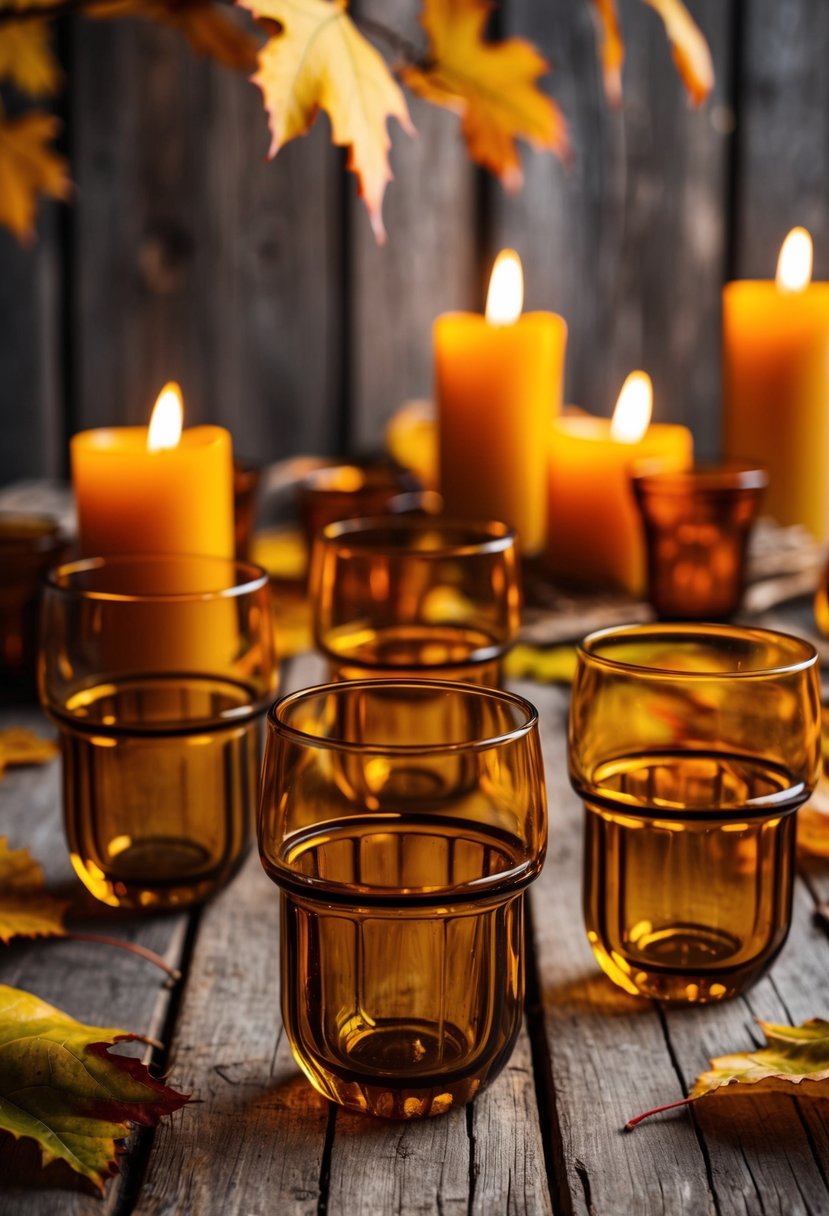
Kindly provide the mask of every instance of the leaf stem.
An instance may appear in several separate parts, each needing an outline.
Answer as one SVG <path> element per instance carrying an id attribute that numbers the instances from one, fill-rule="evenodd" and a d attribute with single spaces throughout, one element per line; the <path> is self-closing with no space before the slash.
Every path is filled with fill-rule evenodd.
<path id="1" fill-rule="evenodd" d="M 118 938 L 100 934 L 80 932 L 70 930 L 66 933 L 65 937 L 73 940 L 105 945 L 123 949 L 147 960 L 163 970 L 173 981 L 181 980 L 181 972 L 171 966 L 157 953 L 144 946 Z"/>
<path id="2" fill-rule="evenodd" d="M 624 1128 L 625 1132 L 632 1132 L 638 1124 L 650 1116 L 690 1104 L 693 1100 L 690 1096 L 686 1098 L 670 1103 L 653 1108 L 633 1118 L 627 1122 Z"/>

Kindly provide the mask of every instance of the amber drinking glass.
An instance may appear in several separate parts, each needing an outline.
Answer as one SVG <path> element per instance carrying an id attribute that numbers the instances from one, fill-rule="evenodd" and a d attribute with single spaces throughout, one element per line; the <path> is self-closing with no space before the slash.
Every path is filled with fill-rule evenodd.
<path id="1" fill-rule="evenodd" d="M 37 646 L 37 627 L 41 581 L 48 570 L 62 559 L 67 549 L 67 539 L 56 520 L 44 516 L 4 513 L 0 517 L 0 679 L 5 688 L 34 694 Z"/>
<path id="2" fill-rule="evenodd" d="M 523 892 L 541 871 L 546 847 L 546 803 L 536 710 L 520 697 L 474 686 L 422 680 L 372 681 L 346 682 L 305 690 L 279 701 L 269 715 L 259 819 L 259 845 L 264 868 L 281 889 L 281 994 L 283 1018 L 296 1060 L 313 1085 L 328 1098 L 354 1110 L 396 1119 L 437 1115 L 469 1100 L 500 1071 L 510 1054 L 521 1023 L 524 987 L 523 942 Z M 418 734 L 401 734 L 401 722 L 420 722 Z"/>
<path id="3" fill-rule="evenodd" d="M 648 599 L 658 616 L 667 620 L 711 620 L 731 618 L 740 606 L 745 584 L 746 551 L 750 534 L 768 479 L 765 470 L 749 464 L 732 463 L 678 472 L 634 471 L 632 486 L 644 525 L 648 572 Z"/>
<path id="4" fill-rule="evenodd" d="M 771 963 L 787 938 L 791 911 L 796 814 L 815 786 L 820 760 L 820 694 L 816 651 L 806 641 L 770 631 L 721 625 L 664 625 L 610 629 L 590 635 L 581 646 L 572 697 L 569 734 L 570 779 L 585 805 L 584 912 L 589 941 L 603 970 L 624 990 L 674 1002 L 708 1002 L 734 996 L 752 984 Z"/>
<path id="5" fill-rule="evenodd" d="M 413 676 L 470 682 L 488 686 L 498 685 L 502 657 L 515 637 L 520 621 L 519 569 L 514 531 L 499 522 L 462 522 L 430 517 L 361 519 L 329 525 L 317 536 L 312 557 L 311 587 L 316 645 L 330 661 L 332 678 L 359 678 Z"/>
<path id="6" fill-rule="evenodd" d="M 212 894 L 233 872 L 247 843 L 256 803 L 262 719 L 276 686 L 267 575 L 257 567 L 216 558 L 177 557 L 91 559 L 60 566 L 49 575 L 44 593 L 39 672 L 41 700 L 61 732 L 65 827 L 72 863 L 79 877 L 97 899 L 117 907 L 160 909 L 193 903 Z"/>
<path id="7" fill-rule="evenodd" d="M 422 484 L 409 470 L 388 462 L 367 460 L 348 464 L 322 467 L 307 475 L 300 484 L 298 494 L 299 512 L 309 545 L 320 530 L 329 524 L 348 519 L 416 510 L 421 501 Z"/>

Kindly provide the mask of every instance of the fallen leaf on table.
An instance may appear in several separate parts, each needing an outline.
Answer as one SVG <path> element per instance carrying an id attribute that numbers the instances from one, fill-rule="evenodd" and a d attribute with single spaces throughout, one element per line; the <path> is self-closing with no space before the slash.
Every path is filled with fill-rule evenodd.
<path id="1" fill-rule="evenodd" d="M 812 1019 L 794 1027 L 757 1021 L 767 1039 L 765 1048 L 715 1058 L 711 1062 L 712 1068 L 698 1078 L 688 1098 L 646 1112 L 629 1121 L 625 1129 L 630 1131 L 645 1118 L 713 1095 L 787 1093 L 801 1097 L 829 1098 L 829 1020 Z"/>
<path id="2" fill-rule="evenodd" d="M 14 937 L 64 936 L 66 932 L 63 921 L 69 902 L 56 899 L 45 892 L 42 868 L 25 849 L 11 850 L 6 838 L 0 837 L 0 941 L 7 943 Z"/>
<path id="3" fill-rule="evenodd" d="M 543 683 L 572 684 L 577 666 L 577 652 L 575 646 L 538 647 L 518 642 L 507 655 L 504 661 L 504 674 L 507 679 L 528 679 Z"/>
<path id="4" fill-rule="evenodd" d="M 210 57 L 227 67 L 243 71 L 254 71 L 259 43 L 239 23 L 233 16 L 211 0 L 111 0 L 89 8 L 88 16 L 96 18 L 104 18 L 137 16 L 146 18 L 175 29 L 185 37 L 196 52 Z"/>
<path id="5" fill-rule="evenodd" d="M 698 105 L 705 101 L 714 86 L 714 69 L 710 49 L 704 36 L 681 0 L 643 0 L 662 17 L 672 48 L 674 62 L 693 103 Z"/>
<path id="6" fill-rule="evenodd" d="M 79 1022 L 28 992 L 0 985 L 0 1128 L 16 1138 L 29 1137 L 40 1145 L 42 1165 L 59 1158 L 102 1191 L 107 1177 L 118 1172 L 116 1143 L 127 1137 L 133 1124 L 154 1126 L 161 1117 L 179 1109 L 190 1099 L 152 1078 L 146 1066 L 134 1057 L 110 1055 L 108 1050 L 115 1042 L 144 1041 L 142 1036 L 120 1029 L 89 1026 Z"/>
<path id="7" fill-rule="evenodd" d="M 557 105 L 537 87 L 537 81 L 550 67 L 531 43 L 516 37 L 490 43 L 483 37 L 491 6 L 486 0 L 425 0 L 420 21 L 430 41 L 427 64 L 406 66 L 401 74 L 404 81 L 418 96 L 459 113 L 470 157 L 500 177 L 507 188 L 518 189 L 524 180 L 515 139 L 521 138 L 542 149 L 553 151 L 564 158 L 569 151 L 566 123 Z"/>
<path id="8" fill-rule="evenodd" d="M 27 20 L 5 24 L 0 32 L 0 80 L 9 81 L 19 89 L 32 96 L 51 95 L 57 91 L 61 78 L 60 70 L 51 48 L 49 27 L 45 21 Z"/>
<path id="9" fill-rule="evenodd" d="M 620 30 L 616 0 L 593 0 L 600 27 L 600 52 L 606 97 L 612 106 L 620 106 L 622 99 L 622 70 L 625 52 Z"/>
<path id="10" fill-rule="evenodd" d="M 37 735 L 28 728 L 14 728 L 0 729 L 0 770 L 6 766 L 20 766 L 46 763 L 56 756 L 59 749 L 56 742 Z"/>
<path id="11" fill-rule="evenodd" d="M 274 156 L 286 143 L 308 131 L 321 108 L 330 116 L 333 143 L 349 148 L 348 166 L 357 176 L 360 194 L 365 200 L 376 239 L 381 243 L 386 238 L 381 214 L 385 187 L 392 178 L 388 156 L 390 141 L 386 121 L 393 116 L 409 134 L 414 134 L 405 99 L 379 52 L 362 35 L 346 12 L 346 0 L 240 0 L 241 5 L 261 18 L 270 18 L 282 27 L 259 52 L 257 74 L 252 78 L 262 91 L 272 137 L 270 156 Z"/>
<path id="12" fill-rule="evenodd" d="M 10 229 L 22 243 L 30 242 L 33 237 L 38 196 L 43 195 L 65 200 L 69 197 L 70 187 L 66 163 L 49 145 L 59 129 L 59 121 L 51 115 L 34 110 L 13 119 L 4 118 L 0 109 L 0 224 Z"/>

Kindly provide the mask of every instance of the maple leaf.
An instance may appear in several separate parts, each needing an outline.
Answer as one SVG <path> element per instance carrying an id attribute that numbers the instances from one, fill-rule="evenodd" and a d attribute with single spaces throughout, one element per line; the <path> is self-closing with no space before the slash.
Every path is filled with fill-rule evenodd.
<path id="1" fill-rule="evenodd" d="M 672 47 L 674 61 L 692 101 L 696 106 L 704 102 L 714 85 L 714 70 L 710 49 L 704 36 L 681 0 L 643 0 L 659 14 L 663 21 Z"/>
<path id="2" fill-rule="evenodd" d="M 40 1145 L 42 1165 L 59 1158 L 102 1191 L 107 1177 L 118 1172 L 115 1143 L 127 1137 L 132 1124 L 155 1125 L 161 1117 L 182 1107 L 190 1099 L 151 1077 L 145 1065 L 133 1057 L 110 1055 L 108 1049 L 117 1042 L 145 1041 L 142 1036 L 119 1029 L 85 1025 L 27 992 L 0 984 L 0 1128 L 16 1138 L 29 1137 Z"/>
<path id="3" fill-rule="evenodd" d="M 7 765 L 20 765 L 41 764 L 49 761 L 57 755 L 58 747 L 54 741 L 44 738 L 25 728 L 14 727 L 0 730 L 0 772 Z"/>
<path id="4" fill-rule="evenodd" d="M 239 0 L 257 16 L 275 20 L 281 28 L 259 52 L 259 66 L 253 80 L 261 90 L 268 115 L 272 139 L 269 155 L 274 156 L 284 144 L 308 131 L 321 108 L 330 116 L 333 143 L 349 148 L 348 167 L 356 174 L 378 244 L 385 240 L 381 204 L 387 184 L 392 178 L 388 157 L 390 142 L 386 121 L 393 116 L 410 135 L 414 133 L 405 99 L 379 52 L 362 36 L 347 14 L 345 0 Z"/>
<path id="5" fill-rule="evenodd" d="M 51 49 L 48 24 L 44 21 L 28 20 L 4 25 L 0 31 L 0 80 L 8 80 L 18 88 L 29 95 L 36 96 L 56 93 L 61 80 L 61 73 Z"/>
<path id="6" fill-rule="evenodd" d="M 609 103 L 615 107 L 621 105 L 622 95 L 622 79 L 621 74 L 624 61 L 624 45 L 620 30 L 616 0 L 593 0 L 595 11 L 598 17 L 600 29 L 600 51 L 605 91 Z"/>
<path id="7" fill-rule="evenodd" d="M 485 42 L 484 31 L 491 5 L 485 0 L 425 0 L 421 21 L 429 40 L 428 63 L 405 67 L 402 80 L 420 97 L 458 112 L 471 159 L 497 174 L 508 189 L 519 189 L 523 180 L 520 158 L 514 141 L 519 137 L 542 149 L 552 150 L 564 158 L 568 152 L 567 126 L 555 103 L 538 89 L 536 80 L 550 69 L 548 64 L 530 43 L 517 37 L 497 42 Z"/>
<path id="8" fill-rule="evenodd" d="M 39 111 L 31 111 L 17 118 L 5 120 L 0 113 L 0 223 L 8 228 L 24 243 L 30 242 L 34 235 L 37 198 L 41 194 L 64 200 L 69 196 L 70 186 L 65 161 L 48 146 L 59 128 L 58 119 Z"/>
<path id="9" fill-rule="evenodd" d="M 656 1108 L 630 1120 L 625 1128 L 630 1131 L 644 1119 L 656 1113 L 679 1107 L 712 1095 L 737 1092 L 754 1094 L 787 1093 L 803 1097 L 829 1098 L 829 1020 L 811 1019 L 795 1027 L 775 1024 L 757 1020 L 766 1038 L 766 1047 L 748 1052 L 731 1054 L 711 1060 L 711 1069 L 698 1077 L 688 1098 Z"/>
<path id="10" fill-rule="evenodd" d="M 128 16 L 143 17 L 171 27 L 185 36 L 195 51 L 212 58 L 230 68 L 249 72 L 255 68 L 258 45 L 255 39 L 229 14 L 209 0 L 112 0 L 92 7 L 88 15 L 99 19 Z"/>
<path id="11" fill-rule="evenodd" d="M 66 932 L 62 921 L 69 902 L 53 898 L 45 892 L 42 868 L 25 849 L 10 850 L 7 839 L 0 837 L 0 941 L 6 943 L 15 937 L 63 936 Z"/>

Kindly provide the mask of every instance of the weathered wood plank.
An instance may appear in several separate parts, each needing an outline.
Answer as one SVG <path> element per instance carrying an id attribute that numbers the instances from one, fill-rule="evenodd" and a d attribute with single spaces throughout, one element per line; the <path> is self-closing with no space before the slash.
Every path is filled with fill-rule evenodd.
<path id="1" fill-rule="evenodd" d="M 629 0 L 620 4 L 627 45 L 624 108 L 617 114 L 608 109 L 603 98 L 589 4 L 539 5 L 529 0 L 513 0 L 504 12 L 508 32 L 529 34 L 555 66 L 550 86 L 570 124 L 575 163 L 568 173 L 552 157 L 527 155 L 525 191 L 512 198 L 496 195 L 496 240 L 516 247 L 525 261 L 527 307 L 554 307 L 569 321 L 568 400 L 594 413 L 609 414 L 627 371 L 640 366 L 649 371 L 655 384 L 655 418 L 692 425 L 699 452 L 710 454 L 718 445 L 720 288 L 724 269 L 727 141 L 730 46 L 729 7 L 718 0 L 702 0 L 693 11 L 713 45 L 718 85 L 713 100 L 699 112 L 690 109 L 672 63 L 661 24 L 651 9 Z"/>
<path id="2" fill-rule="evenodd" d="M 175 377 L 183 384 L 188 422 L 221 421 L 232 429 L 238 454 L 258 460 L 276 459 L 301 450 L 326 451 L 333 445 L 339 394 L 339 160 L 323 127 L 284 151 L 275 163 L 264 163 L 269 137 L 259 92 L 243 77 L 197 57 L 177 34 L 140 21 L 78 23 L 75 34 L 73 78 L 74 170 L 78 184 L 74 286 L 78 426 L 144 422 L 161 383 Z"/>

